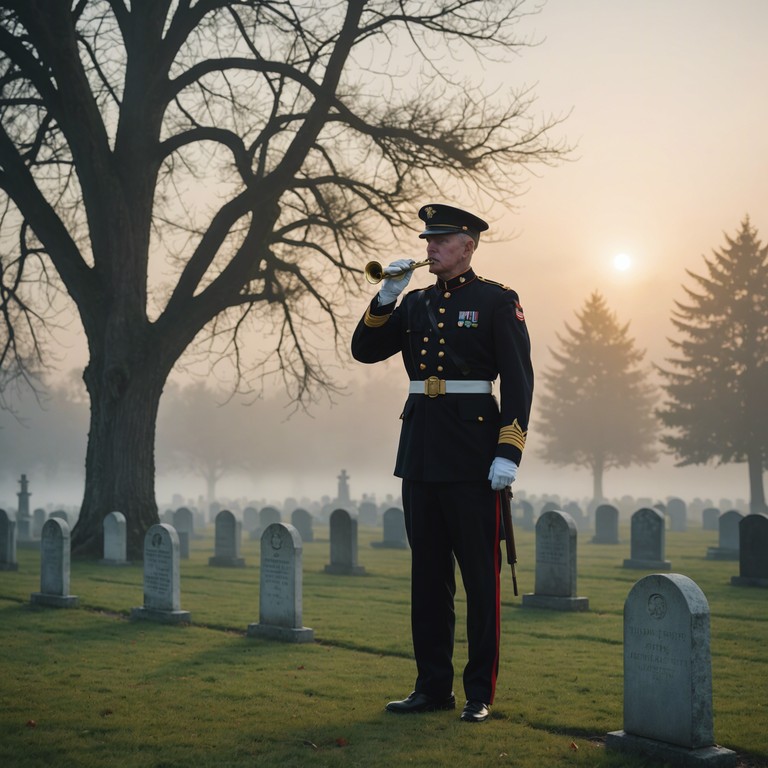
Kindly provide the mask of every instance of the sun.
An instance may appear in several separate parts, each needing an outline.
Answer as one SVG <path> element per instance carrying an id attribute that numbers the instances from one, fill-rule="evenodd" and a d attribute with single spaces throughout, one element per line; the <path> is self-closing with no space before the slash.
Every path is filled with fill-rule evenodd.
<path id="1" fill-rule="evenodd" d="M 632 268 L 632 257 L 626 253 L 618 253 L 613 258 L 613 266 L 616 271 L 621 272 L 626 272 Z"/>

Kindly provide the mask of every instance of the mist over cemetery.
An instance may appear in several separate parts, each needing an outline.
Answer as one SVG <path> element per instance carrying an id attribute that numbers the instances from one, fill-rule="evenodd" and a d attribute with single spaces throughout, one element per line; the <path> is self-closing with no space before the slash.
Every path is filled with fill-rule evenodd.
<path id="1" fill-rule="evenodd" d="M 437 747 L 461 756 L 470 738 L 474 750 L 464 764 L 564 765 L 627 766 L 686 765 L 767 766 L 766 703 L 768 620 L 768 516 L 748 512 L 739 500 L 620 499 L 595 505 L 520 495 L 512 501 L 521 597 L 513 597 L 508 564 L 502 568 L 502 658 L 497 704 L 483 734 L 468 734 L 448 712 L 405 719 L 384 713 L 384 704 L 412 685 L 409 615 L 409 553 L 400 500 L 353 493 L 354 481 L 343 468 L 328 484 L 336 490 L 323 499 L 216 503 L 203 510 L 178 496 L 145 536 L 143 563 L 127 561 L 124 517 L 118 510 L 103 516 L 103 556 L 97 563 L 69 557 L 74 511 L 31 505 L 34 483 L 25 474 L 19 479 L 18 504 L 0 512 L 0 642 L 14 675 L 5 679 L 0 721 L 2 765 L 42 765 L 54 745 L 67 765 L 98 765 L 102 754 L 119 754 L 119 765 L 181 765 L 186 759 L 200 765 L 307 764 L 393 765 L 404 759 L 402 740 L 417 726 L 426 752 Z M 130 710 L 150 706 L 145 694 L 174 702 L 135 730 Z M 215 680 L 216 700 L 209 690 L 189 699 L 182 689 L 193 679 Z M 457 663 L 462 663 L 464 603 L 458 595 Z M 175 728 L 179 718 L 193 720 L 210 741 Z M 125 648 L 145 643 L 149 656 L 136 664 Z M 178 672 L 168 674 L 166 655 L 157 648 L 172 649 Z M 232 696 L 240 715 L 227 722 Z M 146 678 L 154 679 L 151 691 L 139 692 Z"/>

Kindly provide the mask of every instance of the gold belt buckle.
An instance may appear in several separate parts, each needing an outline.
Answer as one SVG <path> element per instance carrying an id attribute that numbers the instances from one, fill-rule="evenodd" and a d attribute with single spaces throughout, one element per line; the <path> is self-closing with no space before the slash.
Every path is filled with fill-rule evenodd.
<path id="1" fill-rule="evenodd" d="M 446 391 L 445 386 L 445 381 L 435 376 L 431 376 L 424 381 L 424 394 L 431 398 L 435 398 L 439 395 L 445 395 Z"/>

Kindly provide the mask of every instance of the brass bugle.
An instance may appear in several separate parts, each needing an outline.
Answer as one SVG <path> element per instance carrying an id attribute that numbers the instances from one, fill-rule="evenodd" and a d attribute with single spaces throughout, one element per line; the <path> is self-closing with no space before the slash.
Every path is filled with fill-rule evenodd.
<path id="1" fill-rule="evenodd" d="M 405 269 L 392 274 L 389 273 L 385 274 L 382 264 L 376 261 L 368 262 L 365 267 L 364 272 L 367 281 L 372 284 L 376 284 L 380 282 L 384 279 L 400 280 L 409 272 L 431 263 L 430 258 L 419 262 L 415 262 Z"/>

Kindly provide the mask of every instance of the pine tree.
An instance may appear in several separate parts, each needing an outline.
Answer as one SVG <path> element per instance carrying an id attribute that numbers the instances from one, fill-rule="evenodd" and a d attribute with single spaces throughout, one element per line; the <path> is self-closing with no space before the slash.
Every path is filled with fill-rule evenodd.
<path id="1" fill-rule="evenodd" d="M 558 337 L 560 351 L 550 350 L 557 365 L 543 372 L 546 390 L 539 400 L 540 411 L 536 428 L 543 433 L 546 442 L 540 454 L 546 461 L 561 466 L 573 465 L 590 468 L 593 478 L 593 496 L 596 503 L 603 499 L 603 477 L 606 469 L 648 464 L 655 460 L 656 421 L 653 412 L 654 390 L 640 366 L 644 356 L 628 334 L 629 324 L 621 325 L 600 294 L 595 291 L 576 316 L 580 324 L 574 328 L 566 323 L 567 335 Z"/>
<path id="2" fill-rule="evenodd" d="M 714 459 L 719 464 L 748 463 L 751 512 L 766 512 L 763 475 L 768 455 L 768 410 L 765 405 L 768 389 L 768 247 L 762 245 L 747 215 L 734 239 L 725 234 L 726 246 L 713 251 L 713 258 L 704 258 L 707 275 L 686 272 L 696 284 L 695 288 L 683 287 L 688 300 L 675 303 L 672 322 L 682 338 L 670 341 L 677 355 L 667 360 L 672 368 L 661 372 L 666 381 L 664 388 L 668 398 L 658 415 L 670 431 L 661 438 L 679 460 L 677 465 L 704 464 Z"/>

